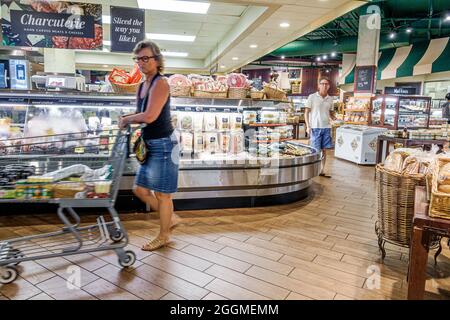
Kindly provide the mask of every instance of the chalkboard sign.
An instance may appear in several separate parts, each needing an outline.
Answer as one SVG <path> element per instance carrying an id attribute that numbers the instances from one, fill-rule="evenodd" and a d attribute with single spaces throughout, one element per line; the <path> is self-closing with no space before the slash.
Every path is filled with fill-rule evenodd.
<path id="1" fill-rule="evenodd" d="M 416 95 L 416 88 L 412 87 L 386 87 L 385 90 L 385 94 L 389 94 L 406 95 Z"/>
<path id="2" fill-rule="evenodd" d="M 375 71 L 376 67 L 374 66 L 357 66 L 355 69 L 355 73 L 354 92 L 357 93 L 373 93 L 375 82 Z"/>

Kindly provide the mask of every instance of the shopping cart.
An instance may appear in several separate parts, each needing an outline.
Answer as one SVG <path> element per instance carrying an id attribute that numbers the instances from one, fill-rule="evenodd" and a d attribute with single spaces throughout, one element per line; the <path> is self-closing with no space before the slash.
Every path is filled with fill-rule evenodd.
<path id="1" fill-rule="evenodd" d="M 28 235 L 6 240 L 0 240 L 0 283 L 5 284 L 13 282 L 18 276 L 17 264 L 26 261 L 108 250 L 115 250 L 121 267 L 129 267 L 137 260 L 134 251 L 124 249 L 128 243 L 127 233 L 114 207 L 125 162 L 129 149 L 129 131 L 112 130 L 94 133 L 74 133 L 6 140 L 0 141 L 0 185 L 1 194 L 0 204 L 11 203 L 53 203 L 58 205 L 57 214 L 64 226 L 58 231 L 34 235 Z M 99 214 L 95 224 L 87 225 L 81 224 L 80 215 L 74 210 L 81 208 L 104 208 L 110 213 L 108 219 Z"/>

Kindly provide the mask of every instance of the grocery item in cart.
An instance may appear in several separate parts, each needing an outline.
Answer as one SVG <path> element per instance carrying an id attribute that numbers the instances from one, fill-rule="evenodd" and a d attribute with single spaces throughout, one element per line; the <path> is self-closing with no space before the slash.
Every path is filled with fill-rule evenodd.
<path id="1" fill-rule="evenodd" d="M 85 190 L 87 186 L 83 183 L 62 182 L 54 185 L 53 190 L 53 194 L 54 198 L 78 198 L 82 197 L 82 196 L 78 194 L 82 194 Z"/>

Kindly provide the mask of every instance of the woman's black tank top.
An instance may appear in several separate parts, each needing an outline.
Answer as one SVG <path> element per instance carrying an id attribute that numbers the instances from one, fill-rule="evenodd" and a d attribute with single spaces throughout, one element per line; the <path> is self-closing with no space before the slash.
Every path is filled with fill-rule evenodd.
<path id="1" fill-rule="evenodd" d="M 171 122 L 170 107 L 170 96 L 169 96 L 162 109 L 160 114 L 157 119 L 153 122 L 145 126 L 142 130 L 143 135 L 144 139 L 158 139 L 168 137 L 173 133 L 174 129 Z M 144 98 L 141 98 L 141 91 L 143 87 L 143 82 L 139 87 L 139 91 L 137 105 L 137 112 L 145 112 L 149 97 L 150 90 L 155 82 L 161 75 L 155 75 L 151 82 L 148 90 Z"/>

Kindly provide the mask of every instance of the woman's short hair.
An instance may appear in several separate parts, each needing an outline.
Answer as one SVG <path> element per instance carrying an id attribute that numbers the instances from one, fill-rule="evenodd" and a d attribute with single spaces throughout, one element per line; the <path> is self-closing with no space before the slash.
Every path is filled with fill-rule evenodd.
<path id="1" fill-rule="evenodd" d="M 156 57 L 154 58 L 158 63 L 158 72 L 163 75 L 164 69 L 164 60 L 163 56 L 159 47 L 155 42 L 148 40 L 143 40 L 136 44 L 135 48 L 133 50 L 133 54 L 137 55 L 141 50 L 148 48 L 152 50 L 153 54 Z"/>

